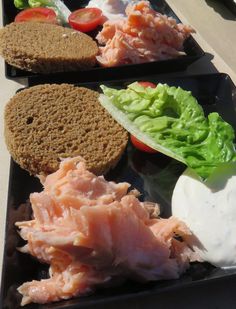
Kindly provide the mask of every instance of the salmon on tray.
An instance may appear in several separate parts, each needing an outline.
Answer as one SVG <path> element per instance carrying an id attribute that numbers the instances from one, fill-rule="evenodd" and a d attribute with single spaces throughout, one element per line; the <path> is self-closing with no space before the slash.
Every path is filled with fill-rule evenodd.
<path id="1" fill-rule="evenodd" d="M 32 302 L 41 304 L 56 301 L 90 293 L 99 285 L 112 283 L 112 279 L 123 278 L 131 278 L 143 282 L 148 281 L 178 278 L 189 266 L 189 262 L 197 259 L 190 246 L 195 242 L 193 236 L 184 223 L 173 217 L 166 219 L 149 217 L 150 202 L 140 202 L 137 197 L 138 191 L 128 191 L 130 184 L 109 182 L 101 176 L 97 177 L 86 169 L 85 163 L 80 157 L 63 160 L 58 171 L 46 177 L 42 182 L 44 188 L 43 192 L 30 194 L 30 200 L 33 211 L 33 219 L 29 221 L 17 222 L 16 226 L 20 229 L 20 235 L 28 243 L 19 249 L 21 252 L 30 254 L 42 262 L 50 265 L 49 272 L 49 278 L 39 281 L 35 280 L 23 284 L 17 290 L 23 295 L 22 306 Z M 158 207 L 154 203 L 152 207 Z"/>
<path id="2" fill-rule="evenodd" d="M 5 1 L 4 6 L 4 26 L 0 32 L 0 53 L 7 63 L 7 76 L 12 77 L 22 76 L 44 78 L 48 75 L 53 76 L 59 76 L 63 72 L 70 73 L 76 71 L 72 76 L 85 80 L 115 78 L 136 74 L 140 71 L 136 68 L 140 67 L 142 74 L 146 72 L 163 72 L 184 69 L 191 63 L 204 54 L 191 35 L 195 31 L 191 26 L 182 24 L 163 0 L 154 1 L 108 0 L 101 1 L 97 0 L 75 2 L 71 0 L 64 1 L 56 0 L 37 1 L 19 0 Z M 84 71 L 82 77 L 78 73 Z"/>
<path id="3" fill-rule="evenodd" d="M 55 84 L 39 85 L 21 90 L 7 103 L 5 113 L 5 135 L 8 148 L 13 158 L 10 176 L 7 223 L 0 308 L 16 308 L 29 304 L 29 308 L 37 309 L 48 306 L 55 308 L 77 308 L 85 306 L 105 307 L 115 301 L 119 304 L 125 301 L 128 305 L 147 296 L 152 305 L 160 304 L 159 297 L 162 291 L 174 291 L 182 297 L 186 292 L 185 286 L 197 288 L 198 284 L 235 275 L 236 256 L 235 219 L 236 158 L 235 135 L 235 87 L 228 76 L 221 74 L 214 75 L 167 77 L 160 76 L 131 80 L 90 83 L 82 85 Z"/>

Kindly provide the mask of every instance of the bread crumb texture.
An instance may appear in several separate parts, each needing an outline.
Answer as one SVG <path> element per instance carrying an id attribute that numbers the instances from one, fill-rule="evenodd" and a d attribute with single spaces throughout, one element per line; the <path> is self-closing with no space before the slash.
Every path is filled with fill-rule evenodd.
<path id="1" fill-rule="evenodd" d="M 0 34 L 0 53 L 7 63 L 21 69 L 38 73 L 46 73 L 83 70 L 92 67 L 96 64 L 96 56 L 98 52 L 97 43 L 90 37 L 84 33 L 57 25 L 47 23 L 31 22 L 24 22 L 16 23 L 14 22 L 1 29 Z"/>
<path id="2" fill-rule="evenodd" d="M 4 127 L 5 139 L 8 149 L 14 160 L 23 168 L 27 170 L 32 174 L 48 174 L 53 172 L 58 169 L 61 158 L 73 157 L 79 155 L 85 159 L 88 169 L 98 175 L 104 174 L 116 165 L 126 147 L 128 140 L 128 134 L 107 112 L 100 104 L 98 100 L 99 94 L 92 90 L 85 88 L 67 84 L 46 84 L 28 88 L 17 93 L 7 104 L 5 108 L 5 125 Z"/>

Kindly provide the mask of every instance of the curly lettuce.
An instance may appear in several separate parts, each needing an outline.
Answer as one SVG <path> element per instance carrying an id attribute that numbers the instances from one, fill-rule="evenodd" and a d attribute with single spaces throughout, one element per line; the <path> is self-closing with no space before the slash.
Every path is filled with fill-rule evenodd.
<path id="1" fill-rule="evenodd" d="M 158 84 L 156 88 L 144 87 L 137 82 L 131 84 L 125 89 L 118 90 L 101 85 L 101 88 L 104 94 L 100 94 L 100 102 L 124 128 L 144 143 L 153 148 L 185 164 L 196 172 L 202 179 L 207 179 L 219 165 L 236 161 L 236 155 L 234 141 L 235 136 L 234 131 L 230 124 L 224 121 L 219 114 L 215 112 L 211 113 L 206 117 L 202 108 L 189 91 L 186 91 L 179 87 L 171 87 L 165 84 Z"/>
<path id="2" fill-rule="evenodd" d="M 20 9 L 24 9 L 29 7 L 28 0 L 14 0 L 14 4 L 16 8 Z"/>

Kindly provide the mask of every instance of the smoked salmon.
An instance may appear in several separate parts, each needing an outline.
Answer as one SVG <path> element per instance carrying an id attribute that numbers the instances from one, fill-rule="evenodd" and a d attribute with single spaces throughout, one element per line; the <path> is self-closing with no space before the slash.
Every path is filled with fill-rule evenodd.
<path id="1" fill-rule="evenodd" d="M 99 54 L 97 57 L 98 62 L 103 66 L 108 67 L 122 65 L 122 64 L 139 63 L 161 60 L 177 57 L 184 54 L 183 49 L 184 51 L 183 43 L 190 35 L 194 31 L 192 27 L 178 23 L 177 23 L 175 19 L 159 13 L 152 9 L 149 1 L 140 1 L 136 3 L 131 3 L 127 6 L 126 11 L 127 17 L 113 20 L 109 20 L 104 23 L 103 28 L 98 34 L 96 38 L 101 46 L 99 49 Z"/>
<path id="2" fill-rule="evenodd" d="M 35 257 L 41 262 L 49 265 L 49 278 L 39 281 L 34 280 L 30 282 L 23 283 L 17 290 L 23 295 L 22 306 L 32 302 L 41 304 L 56 301 L 90 293 L 100 284 L 111 282 L 113 278 L 128 278 L 141 281 L 147 281 L 178 278 L 188 267 L 191 260 L 195 258 L 191 246 L 191 233 L 184 223 L 173 217 L 168 219 L 152 218 L 149 213 L 150 202 L 139 202 L 137 190 L 130 191 L 130 185 L 125 182 L 121 183 L 107 182 L 103 176 L 96 176 L 87 170 L 84 161 L 79 157 L 70 159 L 66 159 L 61 162 L 59 170 L 45 178 L 40 178 L 45 190 L 39 193 L 31 193 L 30 200 L 33 211 L 33 218 L 29 221 L 17 222 L 16 225 L 22 238 L 27 242 L 25 246 L 19 249 L 21 252 L 30 254 Z M 176 235 L 181 236 L 181 241 L 177 240 Z"/>

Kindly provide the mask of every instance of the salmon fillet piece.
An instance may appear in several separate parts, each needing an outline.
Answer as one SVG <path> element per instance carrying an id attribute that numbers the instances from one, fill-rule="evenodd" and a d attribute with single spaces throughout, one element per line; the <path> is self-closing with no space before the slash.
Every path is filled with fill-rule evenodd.
<path id="1" fill-rule="evenodd" d="M 150 202 L 140 202 L 135 191 L 129 191 L 130 187 L 128 183 L 116 183 L 106 181 L 103 176 L 96 176 L 87 170 L 85 164 L 80 157 L 63 160 L 58 171 L 41 180 L 45 189 L 39 193 L 31 193 L 30 200 L 33 211 L 33 218 L 29 221 L 17 222 L 16 225 L 22 238 L 27 241 L 26 245 L 18 250 L 24 253 L 28 253 L 37 258 L 40 262 L 49 264 L 49 279 L 38 281 L 26 282 L 17 289 L 22 295 L 22 306 L 32 302 L 41 304 L 56 301 L 90 293 L 95 289 L 97 285 L 112 281 L 113 277 L 128 278 L 141 281 L 147 281 L 178 278 L 182 272 L 187 269 L 190 260 L 194 259 L 190 240 L 192 236 L 185 224 L 173 217 L 167 219 L 151 218 L 149 214 Z M 173 238 L 177 234 L 181 236 L 181 242 Z"/>
<path id="2" fill-rule="evenodd" d="M 184 42 L 190 35 L 194 31 L 192 27 L 178 23 L 172 18 L 161 14 L 152 9 L 149 1 L 140 1 L 137 3 L 129 4 L 126 9 L 127 18 L 118 19 L 113 21 L 109 20 L 104 23 L 102 31 L 98 33 L 96 38 L 101 45 L 105 45 L 99 48 L 99 54 L 97 57 L 98 62 L 103 66 L 107 67 L 133 63 L 135 64 L 147 62 L 174 58 L 184 54 L 183 51 L 183 46 Z"/>

